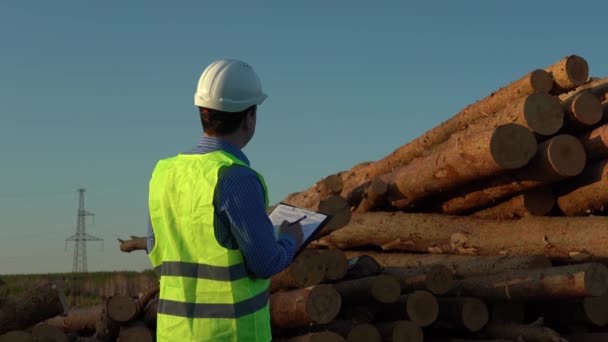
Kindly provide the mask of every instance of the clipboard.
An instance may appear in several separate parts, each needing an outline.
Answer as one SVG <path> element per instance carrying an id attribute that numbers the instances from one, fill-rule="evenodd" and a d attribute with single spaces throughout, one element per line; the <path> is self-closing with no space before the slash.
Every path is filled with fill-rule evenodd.
<path id="1" fill-rule="evenodd" d="M 294 224 L 297 220 L 301 224 L 303 236 L 301 245 L 297 249 L 295 256 L 296 256 L 311 242 L 322 228 L 326 226 L 327 222 L 331 219 L 331 215 L 299 207 L 280 202 L 269 215 L 271 221 L 275 230 L 275 238 L 278 239 L 279 233 L 279 229 L 284 220 Z"/>

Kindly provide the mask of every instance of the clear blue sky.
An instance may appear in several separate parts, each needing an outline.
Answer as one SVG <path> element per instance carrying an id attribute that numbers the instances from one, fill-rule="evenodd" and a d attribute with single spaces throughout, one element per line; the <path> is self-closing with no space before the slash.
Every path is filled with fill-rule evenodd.
<path id="1" fill-rule="evenodd" d="M 607 2 L 537 1 L 391 1 L 131 1 L 0 1 L 0 273 L 30 273 L 71 271 L 73 246 L 64 251 L 64 239 L 76 231 L 77 187 L 87 188 L 86 208 L 96 214 L 94 226 L 89 220 L 88 233 L 105 239 L 103 252 L 100 244 L 88 244 L 89 270 L 140 270 L 150 266 L 144 253 L 125 254 L 118 251 L 116 238 L 144 234 L 148 178 L 157 160 L 190 149 L 202 134 L 192 98 L 201 71 L 214 60 L 227 57 L 243 59 L 255 67 L 270 98 L 260 107 L 257 134 L 245 151 L 258 171 L 265 175 L 273 203 L 323 177 L 363 161 L 376 160 L 450 117 L 464 107 L 536 68 L 545 67 L 572 53 L 588 59 L 592 76 L 608 76 L 606 29 Z"/>

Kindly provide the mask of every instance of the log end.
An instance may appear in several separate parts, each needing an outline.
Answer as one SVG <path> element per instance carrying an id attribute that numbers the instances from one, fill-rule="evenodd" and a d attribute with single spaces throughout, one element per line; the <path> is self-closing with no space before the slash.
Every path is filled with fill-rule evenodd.
<path id="1" fill-rule="evenodd" d="M 117 322 L 126 322 L 130 320 L 135 316 L 137 308 L 136 309 L 136 304 L 131 298 L 122 295 L 118 295 L 111 298 L 108 303 L 108 313 L 109 317 L 113 320 Z"/>
<path id="2" fill-rule="evenodd" d="M 326 187 L 330 193 L 334 195 L 338 195 L 342 192 L 344 184 L 342 178 L 339 174 L 335 174 L 329 176 L 323 180 L 325 184 Z"/>
<path id="3" fill-rule="evenodd" d="M 315 323 L 322 324 L 326 324 L 332 321 L 338 314 L 341 308 L 342 304 L 341 296 L 332 285 L 317 285 L 312 290 L 308 298 L 306 306 L 306 310 L 309 316 Z"/>
<path id="4" fill-rule="evenodd" d="M 607 293 L 608 287 L 608 268 L 600 263 L 591 264 L 589 270 L 585 272 L 585 286 L 588 293 L 592 296 L 598 297 L 603 295 Z"/>
<path id="5" fill-rule="evenodd" d="M 316 250 L 304 249 L 292 264 L 288 271 L 295 282 L 294 286 L 298 288 L 302 288 L 318 284 L 323 281 L 326 271 L 325 259 Z"/>
<path id="6" fill-rule="evenodd" d="M 424 337 L 423 330 L 419 326 L 414 323 L 410 321 L 403 320 L 398 322 L 395 326 L 393 330 L 392 337 L 392 341 L 401 341 L 424 342 Z"/>
<path id="7" fill-rule="evenodd" d="M 408 316 L 413 322 L 422 327 L 432 324 L 437 319 L 439 312 L 439 306 L 436 297 L 427 291 L 416 291 L 410 294 L 407 297 L 406 309 Z"/>
<path id="8" fill-rule="evenodd" d="M 426 283 L 426 288 L 432 292 L 437 295 L 441 295 L 446 293 L 454 287 L 455 283 L 453 275 L 453 271 L 448 267 L 444 265 L 433 265 L 427 274 Z"/>
<path id="9" fill-rule="evenodd" d="M 372 284 L 370 291 L 373 298 L 379 302 L 382 303 L 388 304 L 396 302 L 400 298 L 401 288 L 400 283 L 398 279 L 392 276 L 386 275 L 381 275 L 376 278 Z"/>
<path id="10" fill-rule="evenodd" d="M 323 331 L 325 332 L 312 333 L 295 339 L 291 339 L 287 341 L 300 342 L 343 342 L 346 340 L 341 336 L 335 332 L 327 331 Z"/>
<path id="11" fill-rule="evenodd" d="M 595 125 L 597 123 L 602 119 L 603 109 L 600 101 L 597 97 L 592 94 L 588 92 L 584 92 L 579 95 L 572 101 L 569 111 L 572 115 L 575 121 L 584 125 L 589 126 Z"/>
<path id="12" fill-rule="evenodd" d="M 334 195 L 320 202 L 318 210 L 323 213 L 332 216 L 326 226 L 326 228 L 332 231 L 343 227 L 349 223 L 351 216 L 351 211 L 347 201 L 340 196 Z"/>
<path id="13" fill-rule="evenodd" d="M 523 198 L 524 202 L 524 206 L 528 212 L 532 215 L 537 216 L 544 216 L 550 213 L 555 205 L 556 201 L 555 195 L 553 193 L 550 188 L 542 187 L 543 188 L 534 189 L 524 193 Z"/>
<path id="14" fill-rule="evenodd" d="M 586 162 L 586 153 L 582 144 L 579 139 L 571 135 L 564 134 L 553 137 L 549 142 L 546 153 L 549 162 L 555 173 L 563 177 L 571 177 L 580 174 L 584 169 Z"/>
<path id="15" fill-rule="evenodd" d="M 564 123 L 564 111 L 560 103 L 559 99 L 546 93 L 536 93 L 526 97 L 523 108 L 525 120 L 530 130 L 541 135 L 548 136 L 555 134 L 561 129 Z"/>
<path id="16" fill-rule="evenodd" d="M 579 86 L 583 84 L 588 81 L 589 75 L 589 67 L 587 61 L 583 58 L 579 56 L 575 55 L 570 56 L 566 57 L 565 70 L 567 76 L 570 81 L 570 84 L 564 84 L 566 85 L 559 84 L 564 88 L 568 88 L 565 86 L 570 86 L 571 88 Z"/>
<path id="17" fill-rule="evenodd" d="M 340 280 L 345 277 L 348 269 L 348 261 L 343 251 L 339 249 L 328 249 L 321 252 L 323 257 L 325 261 L 326 266 L 325 279 L 329 281 L 335 281 Z"/>
<path id="18" fill-rule="evenodd" d="M 377 328 L 373 325 L 368 323 L 360 324 L 353 327 L 353 328 L 346 337 L 346 341 L 351 342 L 381 342 L 382 338 Z"/>
<path id="19" fill-rule="evenodd" d="M 527 164 L 537 151 L 537 140 L 529 129 L 520 125 L 514 124 L 506 124 L 496 128 L 492 136 L 490 144 L 490 149 L 493 157 L 498 165 L 505 169 L 512 169 L 519 168 Z"/>
<path id="20" fill-rule="evenodd" d="M 119 342 L 153 342 L 153 337 L 152 332 L 147 327 L 143 326 L 133 326 L 131 327 L 125 327 L 121 328 L 119 336 Z"/>
<path id="21" fill-rule="evenodd" d="M 541 69 L 537 69 L 530 73 L 530 84 L 532 88 L 537 92 L 542 93 L 548 93 L 552 89 L 553 83 L 553 77 L 550 73 L 546 71 Z"/>
<path id="22" fill-rule="evenodd" d="M 605 294 L 599 297 L 587 297 L 583 299 L 583 308 L 586 315 L 590 322 L 598 326 L 605 326 L 608 322 L 608 294 Z"/>
<path id="23" fill-rule="evenodd" d="M 487 323 L 489 319 L 489 314 L 487 306 L 484 302 L 476 298 L 472 298 L 464 303 L 462 307 L 462 322 L 467 329 L 473 332 L 481 330 Z"/>
<path id="24" fill-rule="evenodd" d="M 382 266 L 372 257 L 368 255 L 360 255 L 352 258 L 348 260 L 348 265 L 347 278 L 352 279 L 357 278 L 361 278 L 375 275 L 379 274 L 382 270 Z"/>

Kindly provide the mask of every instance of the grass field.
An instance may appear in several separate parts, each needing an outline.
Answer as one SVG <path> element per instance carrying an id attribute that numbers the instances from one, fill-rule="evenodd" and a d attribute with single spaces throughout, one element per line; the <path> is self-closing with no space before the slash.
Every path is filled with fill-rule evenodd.
<path id="1" fill-rule="evenodd" d="M 141 272 L 101 272 L 79 273 L 63 273 L 20 275 L 0 275 L 0 298 L 18 295 L 28 290 L 36 287 L 36 285 L 45 280 L 63 280 L 65 287 L 65 293 L 70 306 L 83 306 L 101 303 L 103 296 L 120 295 L 136 296 L 147 288 L 156 283 L 158 278 L 153 269 Z"/>

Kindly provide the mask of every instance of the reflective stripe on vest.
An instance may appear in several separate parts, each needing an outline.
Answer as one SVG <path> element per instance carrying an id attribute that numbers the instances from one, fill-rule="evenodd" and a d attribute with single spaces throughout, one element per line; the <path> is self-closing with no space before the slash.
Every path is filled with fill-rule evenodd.
<path id="1" fill-rule="evenodd" d="M 227 249 L 218 243 L 215 236 L 215 210 L 213 202 L 220 169 L 235 164 L 248 167 L 241 161 L 223 150 L 201 155 L 181 155 L 160 161 L 155 168 L 150 181 L 149 206 L 150 216 L 155 237 L 155 245 L 149 255 L 152 265 L 161 273 L 157 323 L 157 341 L 271 341 L 271 335 L 268 299 L 269 280 L 250 277 L 240 250 Z M 265 195 L 266 207 L 268 203 L 267 191 L 263 178 L 259 176 Z"/>

